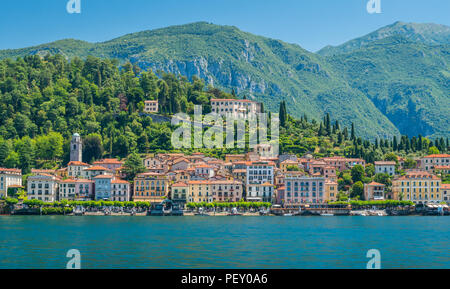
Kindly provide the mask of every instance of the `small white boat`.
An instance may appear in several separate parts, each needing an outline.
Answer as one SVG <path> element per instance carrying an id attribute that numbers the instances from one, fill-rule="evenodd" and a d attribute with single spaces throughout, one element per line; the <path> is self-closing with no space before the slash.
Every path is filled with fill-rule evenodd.
<path id="1" fill-rule="evenodd" d="M 285 213 L 287 214 L 283 214 L 283 216 L 293 216 L 293 214 L 289 213 Z"/>
<path id="2" fill-rule="evenodd" d="M 323 213 L 319 215 L 323 216 L 334 216 L 334 214 L 330 213 Z"/>

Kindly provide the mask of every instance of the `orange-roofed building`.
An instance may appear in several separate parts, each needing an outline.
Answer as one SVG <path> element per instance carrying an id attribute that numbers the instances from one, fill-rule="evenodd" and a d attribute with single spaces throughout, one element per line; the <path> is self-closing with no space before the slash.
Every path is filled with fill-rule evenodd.
<path id="1" fill-rule="evenodd" d="M 186 204 L 189 192 L 189 187 L 187 183 L 183 182 L 177 182 L 171 186 L 171 200 L 176 203 L 179 204 L 183 209 L 185 205 Z"/>
<path id="2" fill-rule="evenodd" d="M 67 179 L 58 181 L 58 201 L 64 200 L 73 201 L 88 201 L 94 199 L 94 181 L 86 179 Z"/>
<path id="3" fill-rule="evenodd" d="M 161 203 L 164 199 L 168 197 L 169 187 L 169 181 L 166 175 L 162 174 L 154 173 L 143 173 L 136 176 L 134 180 L 134 192 L 133 201 L 147 201 L 153 203 Z"/>
<path id="4" fill-rule="evenodd" d="M 420 168 L 427 171 L 433 171 L 434 167 L 437 166 L 449 166 L 450 164 L 450 154 L 433 154 L 424 157 L 420 159 Z"/>
<path id="5" fill-rule="evenodd" d="M 112 175 L 113 173 L 113 172 L 106 168 L 98 165 L 94 165 L 90 167 L 85 169 L 84 172 L 84 177 L 87 179 L 92 179 L 97 176 L 103 174 L 108 174 Z"/>
<path id="6" fill-rule="evenodd" d="M 123 166 L 124 162 L 119 160 L 115 158 L 108 158 L 97 161 L 96 161 L 92 164 L 95 166 L 101 166 L 106 168 L 110 170 L 110 171 L 114 171 L 114 170 Z"/>
<path id="7" fill-rule="evenodd" d="M 84 170 L 90 166 L 89 164 L 78 161 L 70 161 L 68 164 L 67 169 L 68 167 L 68 177 L 71 178 L 83 178 L 85 177 L 84 172 Z"/>
<path id="8" fill-rule="evenodd" d="M 435 175 L 432 174 L 426 171 L 418 170 L 410 170 L 403 176 L 396 178 L 392 181 L 393 185 L 392 186 L 393 198 L 400 198 L 400 197 L 404 200 L 409 200 L 417 204 L 438 203 L 442 201 L 442 195 L 440 191 L 441 183 L 441 179 Z"/>
<path id="9" fill-rule="evenodd" d="M 364 184 L 364 199 L 367 200 L 384 200 L 385 198 L 385 185 L 380 183 L 374 182 L 372 182 L 368 184 Z"/>

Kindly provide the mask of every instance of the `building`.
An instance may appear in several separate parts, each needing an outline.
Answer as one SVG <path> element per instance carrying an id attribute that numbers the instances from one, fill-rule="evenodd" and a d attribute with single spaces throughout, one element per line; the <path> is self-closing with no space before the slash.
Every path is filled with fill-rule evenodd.
<path id="1" fill-rule="evenodd" d="M 171 186 L 171 200 L 175 203 L 179 204 L 183 207 L 184 207 L 188 200 L 189 188 L 188 184 L 183 182 L 177 182 Z"/>
<path id="2" fill-rule="evenodd" d="M 236 202 L 240 201 L 243 197 L 243 186 L 242 182 L 233 180 L 217 180 L 209 182 L 212 188 L 213 201 L 218 202 Z"/>
<path id="3" fill-rule="evenodd" d="M 332 166 L 341 171 L 349 169 L 358 164 L 364 166 L 365 168 L 365 160 L 361 159 L 353 158 L 346 158 L 338 156 L 334 156 L 336 157 L 329 157 L 323 158 L 323 160 L 327 165 L 328 166 Z"/>
<path id="4" fill-rule="evenodd" d="M 380 183 L 374 182 L 372 182 L 368 184 L 364 184 L 364 199 L 367 200 L 384 200 L 385 198 L 385 185 Z"/>
<path id="5" fill-rule="evenodd" d="M 84 177 L 91 180 L 92 179 L 99 175 L 101 175 L 108 174 L 113 175 L 113 171 L 109 170 L 106 168 L 101 166 L 95 165 L 88 168 L 84 169 Z"/>
<path id="6" fill-rule="evenodd" d="M 189 189 L 188 198 L 188 202 L 192 202 L 197 203 L 203 202 L 210 203 L 214 201 L 212 190 L 211 182 L 207 180 L 195 180 L 187 182 Z"/>
<path id="7" fill-rule="evenodd" d="M 394 176 L 395 174 L 396 161 L 375 161 L 374 164 L 375 170 L 375 174 L 381 173 L 385 174 L 389 174 L 390 176 Z"/>
<path id="8" fill-rule="evenodd" d="M 76 134 L 73 134 L 72 139 L 70 145 L 70 161 L 81 162 L 82 162 L 82 141 L 80 136 L 78 133 L 74 133 Z"/>
<path id="9" fill-rule="evenodd" d="M 213 177 L 215 174 L 214 167 L 209 165 L 203 164 L 195 166 L 195 175 L 200 177 L 208 179 Z"/>
<path id="10" fill-rule="evenodd" d="M 158 113 L 159 109 L 158 100 L 147 100 L 143 103 L 145 104 L 144 108 L 144 112 L 147 113 Z"/>
<path id="11" fill-rule="evenodd" d="M 111 187 L 114 176 L 110 175 L 99 175 L 93 178 L 95 182 L 95 200 L 107 200 L 107 201 L 111 200 Z"/>
<path id="12" fill-rule="evenodd" d="M 70 161 L 68 164 L 68 177 L 71 178 L 86 178 L 84 170 L 88 168 L 89 168 L 89 164 L 81 162 L 82 161 Z"/>
<path id="13" fill-rule="evenodd" d="M 167 178 L 164 174 L 152 173 L 143 173 L 136 176 L 134 180 L 134 192 L 133 201 L 145 201 L 153 203 L 159 203 L 163 201 L 168 196 L 169 188 L 169 182 Z"/>
<path id="14" fill-rule="evenodd" d="M 226 115 L 230 115 L 236 118 L 246 118 L 248 114 L 255 114 L 261 112 L 261 103 L 245 99 L 211 99 L 211 112 L 219 114 L 223 116 Z"/>
<path id="15" fill-rule="evenodd" d="M 434 155 L 429 155 L 424 157 L 420 159 L 420 168 L 423 170 L 429 171 L 433 171 L 434 167 L 437 166 L 449 166 L 450 164 L 450 154 L 432 154 Z"/>
<path id="16" fill-rule="evenodd" d="M 290 159 L 287 159 L 279 163 L 280 168 L 283 172 L 287 172 L 288 170 L 289 169 L 294 168 L 296 170 L 300 169 L 299 168 L 298 162 Z"/>
<path id="17" fill-rule="evenodd" d="M 8 197 L 8 188 L 13 187 L 22 186 L 22 174 L 20 169 L 16 169 L 0 168 L 0 198 L 4 197 Z"/>
<path id="18" fill-rule="evenodd" d="M 112 201 L 116 201 L 125 202 L 130 201 L 130 183 L 124 180 L 115 178 L 111 180 L 111 191 L 110 200 Z"/>
<path id="19" fill-rule="evenodd" d="M 450 202 L 450 184 L 441 184 L 441 192 L 443 196 L 443 201 L 447 202 L 448 205 Z"/>
<path id="20" fill-rule="evenodd" d="M 299 176 L 300 177 L 286 177 L 284 182 L 285 182 L 286 191 L 285 192 L 284 204 L 291 205 L 308 204 L 320 204 L 326 202 L 325 187 L 325 183 L 326 181 L 324 177 Z M 336 190 L 333 186 L 333 193 L 337 194 L 337 184 L 336 186 Z"/>
<path id="21" fill-rule="evenodd" d="M 261 184 L 251 184 L 247 185 L 246 199 L 247 201 L 256 202 L 273 202 L 275 197 L 274 192 L 274 185 L 268 182 Z"/>
<path id="22" fill-rule="evenodd" d="M 393 180 L 392 191 L 395 199 L 400 198 L 404 200 L 409 200 L 417 204 L 438 203 L 443 200 L 442 195 L 440 191 L 441 183 L 441 179 L 434 175 L 426 171 L 416 170 L 411 170 L 406 173 L 406 175 L 397 178 Z"/>
<path id="23" fill-rule="evenodd" d="M 115 158 L 106 158 L 108 159 L 104 159 L 97 161 L 96 161 L 92 164 L 95 166 L 100 166 L 105 168 L 111 171 L 114 171 L 121 168 L 123 166 L 124 162 L 119 160 Z"/>
<path id="24" fill-rule="evenodd" d="M 37 175 L 33 175 L 28 177 L 27 182 L 27 191 L 28 199 L 35 199 L 40 200 L 44 202 L 49 202 L 49 203 L 57 201 L 58 193 L 58 178 L 52 175 L 46 174 L 41 174 Z"/>
<path id="25" fill-rule="evenodd" d="M 225 157 L 225 161 L 226 163 L 230 163 L 238 161 L 245 161 L 246 157 L 246 155 L 244 154 L 226 154 Z"/>
<path id="26" fill-rule="evenodd" d="M 274 174 L 275 162 L 255 161 L 253 162 L 246 162 L 246 173 L 247 177 L 246 184 L 262 184 L 267 183 L 273 184 L 274 180 Z"/>
<path id="27" fill-rule="evenodd" d="M 338 199 L 338 185 L 337 181 L 333 180 L 326 179 L 325 184 L 325 190 L 324 201 L 333 202 L 337 201 Z"/>
<path id="28" fill-rule="evenodd" d="M 67 180 L 62 180 L 58 182 L 59 186 L 58 196 L 58 200 L 83 201 L 88 201 L 94 199 L 94 181 L 86 179 L 65 179 Z"/>

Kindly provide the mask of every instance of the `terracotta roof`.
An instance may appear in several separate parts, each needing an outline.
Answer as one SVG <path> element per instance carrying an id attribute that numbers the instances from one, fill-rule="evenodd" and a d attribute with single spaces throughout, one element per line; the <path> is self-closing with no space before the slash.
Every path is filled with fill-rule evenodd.
<path id="1" fill-rule="evenodd" d="M 104 159 L 94 162 L 94 164 L 122 164 L 125 162 L 121 161 L 117 160 L 119 159 L 113 158 L 107 158 L 109 159 Z"/>
<path id="2" fill-rule="evenodd" d="M 96 179 L 107 179 L 109 178 L 111 179 L 115 176 L 109 175 L 99 175 L 93 178 Z"/>
<path id="3" fill-rule="evenodd" d="M 0 172 L 8 172 L 21 173 L 21 170 L 19 169 L 1 168 L 0 167 Z"/>
<path id="4" fill-rule="evenodd" d="M 431 155 L 426 156 L 423 158 L 450 158 L 450 154 L 433 154 Z"/>
<path id="5" fill-rule="evenodd" d="M 128 184 L 130 183 L 126 181 L 121 179 L 115 179 L 110 182 L 113 184 Z"/>
<path id="6" fill-rule="evenodd" d="M 78 161 L 70 161 L 68 164 L 68 166 L 89 166 L 89 164 Z"/>
<path id="7" fill-rule="evenodd" d="M 174 184 L 173 183 L 172 187 L 184 187 L 189 186 L 185 183 L 183 182 L 179 182 Z"/>
<path id="8" fill-rule="evenodd" d="M 441 189 L 444 189 L 449 190 L 450 188 L 450 184 L 441 184 Z"/>
<path id="9" fill-rule="evenodd" d="M 383 184 L 379 183 L 372 181 L 374 182 L 372 182 L 366 185 L 371 186 L 386 186 Z"/>
<path id="10" fill-rule="evenodd" d="M 396 165 L 396 162 L 394 161 L 375 161 L 374 164 L 377 165 Z"/>
<path id="11" fill-rule="evenodd" d="M 100 166 L 93 166 L 84 170 L 87 171 L 103 171 L 108 170 L 107 168 Z"/>

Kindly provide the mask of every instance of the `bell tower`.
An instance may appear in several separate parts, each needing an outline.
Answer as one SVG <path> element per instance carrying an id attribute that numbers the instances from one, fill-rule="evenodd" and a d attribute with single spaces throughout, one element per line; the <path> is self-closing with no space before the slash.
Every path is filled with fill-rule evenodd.
<path id="1" fill-rule="evenodd" d="M 77 161 L 82 162 L 82 141 L 80 136 L 78 133 L 74 133 L 76 134 L 73 134 L 72 139 L 70 145 L 70 161 Z"/>

